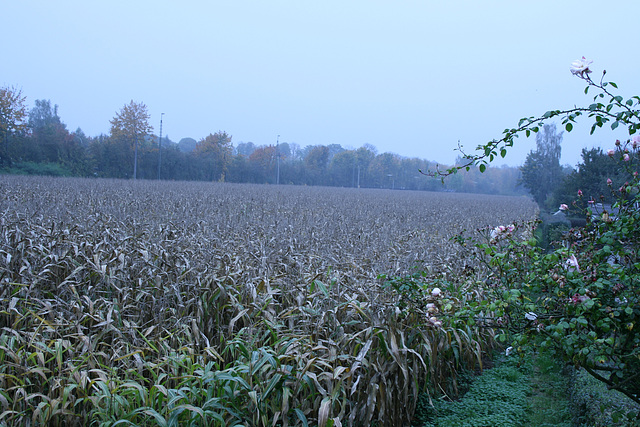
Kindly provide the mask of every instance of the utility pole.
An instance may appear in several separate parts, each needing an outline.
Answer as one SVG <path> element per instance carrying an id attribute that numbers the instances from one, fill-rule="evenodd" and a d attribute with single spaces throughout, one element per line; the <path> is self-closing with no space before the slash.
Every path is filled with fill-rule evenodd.
<path id="1" fill-rule="evenodd" d="M 161 147 L 162 133 L 163 115 L 166 113 L 161 113 L 160 127 L 159 136 L 159 143 L 158 141 L 159 147 L 159 151 L 158 170 L 158 180 L 162 179 L 161 178 Z"/>
<path id="2" fill-rule="evenodd" d="M 276 151 L 277 173 L 276 180 L 276 184 L 279 185 L 280 165 L 280 161 L 279 142 L 279 137 L 280 135 L 277 136 Z"/>

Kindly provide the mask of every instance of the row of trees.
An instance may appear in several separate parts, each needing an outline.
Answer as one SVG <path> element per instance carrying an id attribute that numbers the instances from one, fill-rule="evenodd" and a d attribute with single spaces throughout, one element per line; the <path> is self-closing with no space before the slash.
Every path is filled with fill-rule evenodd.
<path id="1" fill-rule="evenodd" d="M 80 128 L 71 133 L 58 115 L 58 107 L 47 100 L 36 100 L 34 108 L 27 110 L 22 93 L 14 88 L 5 88 L 0 92 L 1 136 L 4 143 L 0 155 L 0 166 L 5 172 L 104 177 L 112 178 L 190 180 L 377 188 L 443 191 L 444 190 L 500 194 L 516 194 L 519 175 L 518 168 L 493 168 L 483 174 L 474 169 L 448 180 L 444 186 L 439 180 L 426 179 L 420 172 L 436 168 L 435 163 L 420 158 L 407 158 L 391 153 L 378 153 L 375 147 L 367 144 L 357 149 L 346 149 L 338 144 L 321 145 L 301 147 L 297 144 L 284 142 L 270 145 L 256 145 L 251 142 L 242 142 L 234 147 L 231 135 L 224 131 L 215 132 L 198 141 L 186 137 L 176 143 L 164 136 L 161 141 L 153 132 L 147 107 L 143 104 L 132 101 L 121 108 L 110 122 L 110 134 L 94 137 L 86 136 Z"/>

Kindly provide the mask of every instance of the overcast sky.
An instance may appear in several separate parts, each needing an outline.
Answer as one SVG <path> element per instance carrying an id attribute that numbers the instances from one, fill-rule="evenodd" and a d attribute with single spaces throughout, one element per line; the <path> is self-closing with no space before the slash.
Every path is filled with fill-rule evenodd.
<path id="1" fill-rule="evenodd" d="M 592 98 L 583 94 L 584 82 L 569 73 L 569 63 L 583 55 L 593 60 L 594 80 L 606 68 L 608 80 L 617 82 L 624 97 L 640 94 L 639 16 L 640 3 L 635 0 L 609 2 L 586 0 L 423 1 L 335 0 L 123 1 L 5 0 L 0 5 L 2 21 L 0 85 L 21 87 L 30 108 L 36 99 L 48 99 L 59 106 L 59 115 L 70 131 L 80 127 L 89 137 L 109 132 L 109 121 L 121 107 L 133 100 L 147 105 L 156 134 L 164 111 L 163 133 L 176 142 L 185 136 L 198 140 L 221 129 L 232 135 L 234 145 L 250 141 L 257 145 L 291 142 L 301 146 L 337 143 L 348 149 L 372 143 L 380 151 L 452 164 L 458 141 L 468 150 L 500 136 L 503 129 L 515 126 L 520 117 L 541 114 L 548 110 L 589 104 Z M 610 146 L 616 136 L 604 130 L 588 137 L 588 123 L 564 137 L 562 163 L 577 164 L 581 147 Z M 520 138 L 506 162 L 518 166 L 535 144 L 535 140 Z"/>

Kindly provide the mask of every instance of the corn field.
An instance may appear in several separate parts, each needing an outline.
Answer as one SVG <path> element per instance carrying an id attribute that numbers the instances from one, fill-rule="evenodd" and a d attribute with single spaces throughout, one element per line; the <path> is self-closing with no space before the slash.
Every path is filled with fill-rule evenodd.
<path id="1" fill-rule="evenodd" d="M 0 425 L 117 425 L 272 426 L 409 425 L 419 392 L 456 393 L 458 371 L 481 368 L 482 356 L 493 347 L 493 330 L 476 326 L 437 324 L 428 320 L 436 305 L 440 316 L 482 293 L 473 280 L 456 280 L 469 274 L 469 260 L 449 238 L 459 232 L 532 219 L 536 214 L 535 205 L 527 199 L 465 194 L 209 183 L 119 181 L 0 176 Z M 398 309 L 402 296 L 383 285 L 388 278 L 419 274 L 426 297 L 410 312 Z M 443 290 L 451 302 L 444 306 L 428 291 L 443 279 L 458 285 Z"/>

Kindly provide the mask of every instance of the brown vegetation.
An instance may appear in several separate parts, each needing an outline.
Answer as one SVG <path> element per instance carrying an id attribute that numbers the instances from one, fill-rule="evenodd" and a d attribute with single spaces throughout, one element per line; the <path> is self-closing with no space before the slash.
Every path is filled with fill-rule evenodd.
<path id="1" fill-rule="evenodd" d="M 418 311 L 400 315 L 396 309 L 400 296 L 382 286 L 384 277 L 402 276 L 425 270 L 424 281 L 440 278 L 456 279 L 466 264 L 450 237 L 461 231 L 533 218 L 536 206 L 526 199 L 462 194 L 281 186 L 0 177 L 0 424 L 109 424 L 123 418 L 137 424 L 250 425 L 403 425 L 409 422 L 419 390 L 454 391 L 456 371 L 475 367 L 491 344 L 492 331 L 475 326 L 435 327 Z M 460 305 L 478 292 L 460 280 L 460 288 L 445 290 Z"/>

